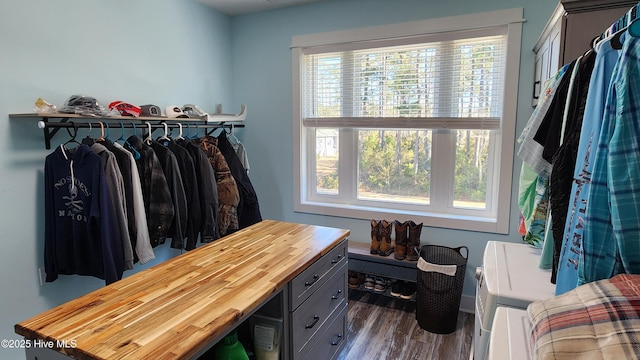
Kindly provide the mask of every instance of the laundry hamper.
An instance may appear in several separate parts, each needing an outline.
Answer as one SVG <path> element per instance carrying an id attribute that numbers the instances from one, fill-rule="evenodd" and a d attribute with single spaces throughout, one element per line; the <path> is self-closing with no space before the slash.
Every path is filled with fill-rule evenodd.
<path id="1" fill-rule="evenodd" d="M 455 331 L 463 287 L 468 256 L 468 248 L 464 246 L 453 248 L 435 245 L 426 245 L 421 247 L 418 263 L 417 280 L 416 318 L 420 327 L 429 332 L 440 334 L 447 334 Z M 461 255 L 463 248 L 465 256 Z"/>

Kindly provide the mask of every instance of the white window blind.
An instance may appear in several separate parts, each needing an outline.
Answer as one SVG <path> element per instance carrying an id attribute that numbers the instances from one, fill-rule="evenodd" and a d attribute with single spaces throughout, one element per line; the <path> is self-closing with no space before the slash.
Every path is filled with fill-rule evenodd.
<path id="1" fill-rule="evenodd" d="M 472 31 L 460 31 L 416 37 L 408 37 L 312 47 L 303 49 L 302 110 L 303 126 L 308 127 L 355 128 L 469 129 L 490 130 L 500 129 L 503 105 L 504 85 L 504 72 L 506 57 L 506 26 Z"/>

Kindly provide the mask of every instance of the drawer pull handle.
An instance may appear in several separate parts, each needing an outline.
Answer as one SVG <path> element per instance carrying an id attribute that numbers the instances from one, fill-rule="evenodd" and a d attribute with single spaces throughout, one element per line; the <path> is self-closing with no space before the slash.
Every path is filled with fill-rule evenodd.
<path id="1" fill-rule="evenodd" d="M 315 315 L 314 316 L 314 321 L 310 324 L 305 324 L 305 329 L 310 329 L 314 327 L 320 319 L 319 316 Z"/>
<path id="2" fill-rule="evenodd" d="M 331 262 L 333 263 L 331 264 L 335 264 L 339 262 L 342 257 L 341 253 L 340 255 L 337 256 L 337 259 L 333 259 Z"/>
<path id="3" fill-rule="evenodd" d="M 343 339 L 343 335 L 342 334 L 338 334 L 337 337 L 337 339 L 331 343 L 332 346 L 336 346 L 340 344 L 341 343 Z"/>
<path id="4" fill-rule="evenodd" d="M 310 286 L 314 284 L 319 278 L 319 275 L 315 274 L 312 281 L 309 281 L 305 282 L 305 286 Z"/>
<path id="5" fill-rule="evenodd" d="M 337 293 L 337 295 L 333 295 L 332 298 L 332 300 L 335 300 L 339 298 L 341 293 L 342 293 L 342 291 L 340 288 Z"/>

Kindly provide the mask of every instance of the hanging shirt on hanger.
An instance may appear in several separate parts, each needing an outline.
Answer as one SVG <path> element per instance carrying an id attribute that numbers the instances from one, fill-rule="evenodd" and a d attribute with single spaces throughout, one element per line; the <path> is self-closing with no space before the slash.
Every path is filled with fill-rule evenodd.
<path id="1" fill-rule="evenodd" d="M 177 161 L 176 157 L 168 148 L 157 141 L 152 141 L 150 145 L 156 155 L 161 166 L 166 180 L 174 209 L 174 214 L 173 221 L 170 226 L 167 236 L 171 238 L 171 248 L 184 250 L 187 232 L 187 220 L 188 216 L 187 203 L 184 186 Z"/>
<path id="2" fill-rule="evenodd" d="M 140 137 L 134 135 L 127 139 L 127 146 L 136 151 L 140 156 L 136 161 L 140 179 L 150 241 L 152 247 L 163 244 L 166 240 L 169 229 L 173 221 L 174 213 L 173 205 L 167 182 L 158 159 L 153 150 L 147 145 L 143 141 Z"/>
<path id="3" fill-rule="evenodd" d="M 123 179 L 116 161 L 115 155 L 111 152 L 103 145 L 96 142 L 91 145 L 92 152 L 101 157 L 103 166 L 105 173 L 105 179 L 109 190 L 111 205 L 114 211 L 117 226 L 116 230 L 120 232 L 120 237 L 122 241 L 124 260 L 124 266 L 125 270 L 129 270 L 133 269 L 134 261 L 133 251 L 129 234 L 126 210 L 125 207 L 125 197 Z"/>
<path id="4" fill-rule="evenodd" d="M 543 146 L 534 140 L 534 137 L 537 133 L 540 126 L 551 106 L 558 88 L 564 78 L 566 73 L 572 69 L 572 65 L 568 64 L 562 67 L 553 77 L 549 79 L 541 98 L 529 119 L 518 140 L 520 144 L 517 154 L 532 170 L 539 174 L 546 176 L 551 172 L 551 164 L 544 160 L 542 156 Z"/>
<path id="5" fill-rule="evenodd" d="M 147 223 L 141 184 L 136 162 L 133 154 L 125 149 L 118 143 L 114 143 L 115 148 L 125 152 L 128 156 L 131 175 L 131 187 L 133 214 L 135 218 L 136 234 L 136 238 L 132 245 L 135 249 L 135 253 L 140 263 L 144 264 L 156 258 L 150 241 L 149 232 Z"/>
<path id="6" fill-rule="evenodd" d="M 600 135 L 598 139 L 591 184 L 589 191 L 583 242 L 583 257 L 579 263 L 578 284 L 582 284 L 611 277 L 620 273 L 640 274 L 640 204 L 640 125 L 640 97 L 640 39 L 627 35 L 620 57 L 612 74 L 612 81 L 608 93 Z"/>
<path id="7" fill-rule="evenodd" d="M 135 216 L 133 210 L 132 178 L 130 162 L 129 156 L 129 152 L 120 147 L 118 148 L 110 141 L 103 139 L 96 141 L 103 146 L 115 156 L 116 162 L 122 178 L 124 193 L 123 198 L 128 230 L 132 248 L 135 248 L 137 237 L 137 227 L 135 223 Z M 136 254 L 134 253 L 134 263 L 138 261 Z"/>
<path id="8" fill-rule="evenodd" d="M 559 295 L 571 290 L 577 286 L 578 280 L 578 264 L 581 258 L 587 200 L 596 152 L 595 147 L 599 137 L 605 107 L 606 95 L 611 82 L 611 77 L 614 67 L 618 60 L 620 52 L 612 48 L 609 41 L 604 41 L 600 46 L 597 53 L 589 85 L 577 152 L 565 224 L 564 226 L 556 286 L 556 294 Z"/>
<path id="9" fill-rule="evenodd" d="M 44 258 L 47 283 L 55 281 L 59 274 L 93 276 L 105 280 L 107 285 L 121 279 L 124 269 L 123 250 L 110 200 L 101 159 L 87 145 L 80 145 L 73 149 L 66 149 L 62 145 L 45 158 L 45 251 Z"/>
<path id="10" fill-rule="evenodd" d="M 201 210 L 199 189 L 195 171 L 194 162 L 192 157 L 188 150 L 178 144 L 175 140 L 171 140 L 167 144 L 168 149 L 175 155 L 178 164 L 184 187 L 187 206 L 186 240 L 185 247 L 186 250 L 191 250 L 195 248 L 197 244 L 197 240 L 201 225 Z"/>
<path id="11" fill-rule="evenodd" d="M 246 171 L 228 139 L 224 130 L 218 137 L 218 146 L 228 164 L 232 174 L 237 184 L 240 197 L 238 208 L 238 214 L 239 228 L 241 229 L 261 221 L 262 220 L 257 195 L 254 189 Z"/>
<path id="12" fill-rule="evenodd" d="M 187 140 L 177 140 L 178 144 L 186 148 L 192 156 L 194 160 L 194 168 L 198 185 L 201 221 L 199 232 L 200 232 L 200 238 L 202 243 L 207 243 L 221 238 L 217 223 L 218 209 L 218 197 L 215 173 L 204 150 L 194 143 Z"/>

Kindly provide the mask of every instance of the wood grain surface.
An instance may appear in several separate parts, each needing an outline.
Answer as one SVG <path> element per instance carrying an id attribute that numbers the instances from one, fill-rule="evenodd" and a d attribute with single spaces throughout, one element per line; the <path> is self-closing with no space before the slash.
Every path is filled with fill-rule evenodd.
<path id="1" fill-rule="evenodd" d="M 265 220 L 259 223 L 179 256 L 66 303 L 15 325 L 15 332 L 31 340 L 75 341 L 75 347 L 62 348 L 57 350 L 78 359 L 177 359 L 188 358 L 235 326 L 243 316 L 253 311 L 273 294 L 279 291 L 298 274 L 349 236 L 349 230 Z"/>
<path id="2" fill-rule="evenodd" d="M 369 359 L 419 359 L 442 360 L 464 360 L 469 359 L 474 328 L 474 314 L 460 312 L 457 319 L 456 331 L 450 334 L 439 334 L 431 333 L 421 328 L 416 321 L 415 314 L 416 302 L 358 290 L 349 290 L 349 298 L 347 343 L 336 360 Z"/>

